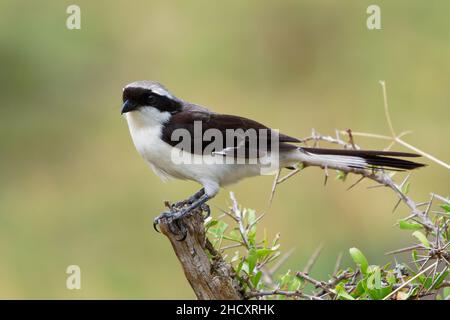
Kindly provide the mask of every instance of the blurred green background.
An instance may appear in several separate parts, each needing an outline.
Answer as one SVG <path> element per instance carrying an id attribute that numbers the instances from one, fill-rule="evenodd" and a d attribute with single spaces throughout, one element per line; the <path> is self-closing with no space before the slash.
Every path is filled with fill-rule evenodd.
<path id="1" fill-rule="evenodd" d="M 162 82 L 178 97 L 210 107 L 219 112 L 252 117 L 287 134 L 300 137 L 308 135 L 312 127 L 323 133 L 334 134 L 335 128 L 388 134 L 379 80 L 386 80 L 393 121 L 397 131 L 410 129 L 415 132 L 404 139 L 445 161 L 449 161 L 450 53 L 450 3 L 442 1 L 375 1 L 381 8 L 382 30 L 369 31 L 366 27 L 366 9 L 373 1 L 156 1 L 0 1 L 0 79 L 1 101 L 0 136 L 0 298 L 135 298 L 139 299 L 194 298 L 168 241 L 150 227 L 152 218 L 163 210 L 162 200 L 180 200 L 199 188 L 195 183 L 175 181 L 164 184 L 151 172 L 134 149 L 125 121 L 120 115 L 122 86 L 135 80 L 150 79 Z M 394 223 L 409 212 L 403 205 L 393 214 L 396 197 L 386 189 L 365 189 L 371 183 L 365 182 L 350 191 L 345 190 L 357 177 L 352 177 L 344 184 L 333 179 L 324 188 L 322 171 L 309 169 L 279 187 L 272 207 L 261 224 L 272 237 L 280 231 L 283 250 L 296 249 L 282 271 L 302 268 L 319 243 L 324 242 L 325 248 L 312 274 L 319 277 L 332 273 L 337 254 L 344 251 L 345 263 L 350 263 L 347 252 L 349 247 L 358 246 L 374 264 L 389 261 L 384 252 L 411 243 L 410 233 L 393 227 Z M 228 191 L 233 190 L 240 202 L 261 212 L 266 209 L 272 177 L 252 178 L 225 190 L 211 202 L 214 214 L 229 204 Z M 411 195 L 418 201 L 425 201 L 430 191 L 448 195 L 449 175 L 446 169 L 427 161 L 429 167 L 413 173 Z M 82 271 L 82 290 L 68 291 L 65 286 L 67 265 L 78 264 Z M 69 30 L 65 27 L 67 6 L 74 3 L 81 7 L 81 30 Z M 386 142 L 369 139 L 357 139 L 358 143 L 369 149 L 384 147 Z"/>

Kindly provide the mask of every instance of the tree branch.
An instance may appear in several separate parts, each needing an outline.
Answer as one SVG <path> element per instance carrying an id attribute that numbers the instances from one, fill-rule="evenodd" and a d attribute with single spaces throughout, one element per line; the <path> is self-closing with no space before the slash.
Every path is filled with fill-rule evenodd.
<path id="1" fill-rule="evenodd" d="M 179 235 L 172 233 L 180 231 L 176 223 L 163 219 L 159 224 L 161 232 L 168 237 L 183 269 L 185 275 L 198 299 L 203 300 L 240 300 L 244 298 L 241 292 L 238 282 L 230 265 L 224 261 L 221 255 L 215 250 L 210 242 L 205 236 L 205 230 L 201 210 L 197 210 L 190 215 L 179 220 L 179 223 L 183 225 L 187 233 L 185 240 L 179 241 Z"/>

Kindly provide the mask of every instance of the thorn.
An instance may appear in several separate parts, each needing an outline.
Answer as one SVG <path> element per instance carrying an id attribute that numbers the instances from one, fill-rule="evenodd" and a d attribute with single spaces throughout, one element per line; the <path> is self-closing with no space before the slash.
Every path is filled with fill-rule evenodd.
<path id="1" fill-rule="evenodd" d="M 384 151 L 388 151 L 393 147 L 396 142 L 395 140 L 391 142 L 388 146 L 383 149 Z"/>
<path id="2" fill-rule="evenodd" d="M 278 179 L 280 180 L 277 181 L 277 184 L 281 184 L 282 183 L 296 174 L 300 172 L 303 168 L 299 169 L 299 168 L 292 171 L 283 177 Z"/>
<path id="3" fill-rule="evenodd" d="M 344 253 L 340 252 L 337 258 L 334 269 L 333 274 L 334 276 L 337 275 L 338 271 L 339 271 L 343 255 L 343 254 Z"/>
<path id="4" fill-rule="evenodd" d="M 274 197 L 276 190 L 278 183 L 279 185 L 279 180 L 281 172 L 281 169 L 279 169 L 274 179 L 271 192 L 268 203 L 268 207 L 267 210 L 271 208 Z"/>
<path id="5" fill-rule="evenodd" d="M 373 189 L 383 187 L 385 187 L 385 185 L 381 184 L 377 184 L 379 185 L 369 186 L 368 185 L 367 189 Z"/>
<path id="6" fill-rule="evenodd" d="M 313 147 L 318 147 L 319 143 L 319 142 L 316 131 L 314 128 L 312 128 L 311 133 L 311 135 L 313 139 L 314 143 L 313 142 Z"/>
<path id="7" fill-rule="evenodd" d="M 324 167 L 325 173 L 324 187 L 325 186 L 326 186 L 328 179 L 329 174 L 328 173 L 328 167 L 326 166 Z"/>
<path id="8" fill-rule="evenodd" d="M 340 135 L 339 130 L 336 129 L 335 131 L 336 133 L 336 140 L 340 140 Z"/>
<path id="9" fill-rule="evenodd" d="M 356 150 L 356 144 L 355 146 L 354 139 L 352 134 L 352 130 L 351 129 L 347 129 L 346 131 L 349 137 L 349 142 L 354 150 L 355 148 Z"/>
<path id="10" fill-rule="evenodd" d="M 402 182 L 399 187 L 401 189 L 403 188 L 406 183 L 409 179 L 411 175 L 411 174 L 410 172 Z"/>
<path id="11" fill-rule="evenodd" d="M 351 189 L 362 181 L 365 177 L 363 175 L 361 178 L 357 180 L 358 181 L 353 184 L 348 188 L 347 187 L 347 191 Z"/>
<path id="12" fill-rule="evenodd" d="M 432 206 L 432 205 L 434 198 L 435 195 L 433 194 L 431 194 L 430 200 L 428 204 L 424 213 L 425 216 L 427 216 Z"/>
<path id="13" fill-rule="evenodd" d="M 392 211 L 393 214 L 401 202 L 402 201 L 400 198 L 394 207 Z"/>
<path id="14" fill-rule="evenodd" d="M 410 215 L 400 220 L 404 221 L 407 221 L 417 216 L 417 213 L 414 213 Z"/>
<path id="15" fill-rule="evenodd" d="M 422 206 L 427 205 L 430 203 L 428 202 L 423 202 L 416 204 L 417 207 L 421 207 Z"/>
<path id="16" fill-rule="evenodd" d="M 408 247 L 407 247 L 391 251 L 385 253 L 385 255 L 391 255 L 405 252 L 414 250 L 415 249 L 422 249 L 424 248 L 420 245 L 416 245 Z M 396 264 L 397 264 L 396 258 L 395 260 Z"/>

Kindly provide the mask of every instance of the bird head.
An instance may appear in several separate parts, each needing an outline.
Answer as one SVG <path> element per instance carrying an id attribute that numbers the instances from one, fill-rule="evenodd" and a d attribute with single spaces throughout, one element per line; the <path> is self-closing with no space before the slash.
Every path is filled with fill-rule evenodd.
<path id="1" fill-rule="evenodd" d="M 144 80 L 145 81 L 136 81 L 125 86 L 123 90 L 123 103 L 121 113 L 124 114 L 131 112 L 139 112 L 146 113 L 150 112 L 155 113 L 165 113 L 174 114 L 182 110 L 182 101 L 174 96 L 162 85 L 157 82 Z"/>

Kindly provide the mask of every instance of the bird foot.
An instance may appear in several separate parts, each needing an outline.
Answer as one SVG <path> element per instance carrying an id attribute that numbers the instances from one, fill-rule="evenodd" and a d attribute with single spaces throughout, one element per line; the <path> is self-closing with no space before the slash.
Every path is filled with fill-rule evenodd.
<path id="1" fill-rule="evenodd" d="M 192 214 L 196 212 L 196 209 L 189 210 L 184 206 L 187 204 L 185 200 L 171 205 L 167 205 L 170 210 L 162 213 L 155 218 L 153 222 L 153 227 L 157 232 L 161 232 L 159 231 L 157 226 L 162 222 L 167 223 L 170 232 L 175 235 L 180 235 L 179 241 L 184 241 L 187 235 L 187 231 L 186 227 L 181 219 Z M 205 212 L 204 219 L 209 218 L 211 210 L 209 206 L 205 203 L 199 206 L 201 212 Z M 181 205 L 179 204 L 184 203 Z"/>
<path id="2" fill-rule="evenodd" d="M 209 205 L 205 203 L 200 206 L 200 207 L 203 213 L 204 211 L 205 213 L 204 217 L 203 215 L 204 220 L 205 220 L 210 217 L 211 213 L 211 210 Z"/>
<path id="3" fill-rule="evenodd" d="M 161 232 L 159 231 L 157 226 L 162 222 L 166 223 L 168 227 L 170 232 L 174 235 L 179 236 L 178 241 L 183 241 L 187 235 L 187 231 L 185 226 L 180 219 L 188 214 L 178 215 L 182 212 L 171 211 L 167 211 L 162 213 L 155 218 L 153 222 L 153 227 L 157 232 Z"/>

